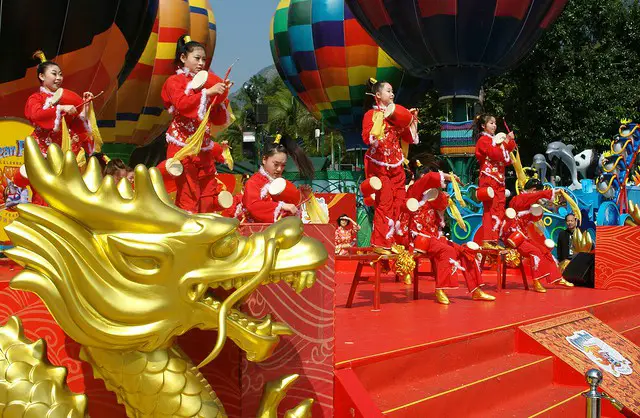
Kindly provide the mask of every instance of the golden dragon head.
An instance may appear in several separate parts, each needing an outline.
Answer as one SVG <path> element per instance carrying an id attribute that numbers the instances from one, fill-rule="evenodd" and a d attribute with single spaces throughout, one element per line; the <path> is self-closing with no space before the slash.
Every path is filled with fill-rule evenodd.
<path id="1" fill-rule="evenodd" d="M 202 365 L 212 360 L 221 350 L 227 336 L 245 351 L 249 360 L 260 361 L 270 356 L 282 335 L 292 332 L 285 324 L 251 318 L 233 308 L 260 285 L 283 280 L 299 291 L 315 283 L 315 270 L 324 264 L 328 254 L 321 242 L 304 236 L 301 220 L 294 218 L 287 218 L 250 237 L 243 237 L 237 232 L 239 221 L 210 214 L 192 214 L 175 207 L 167 194 L 159 170 L 138 165 L 135 170 L 135 192 L 125 180 L 116 186 L 111 176 L 102 177 L 95 157 L 90 160 L 83 176 L 72 152 L 63 153 L 58 146 L 52 145 L 45 160 L 34 140 L 27 138 L 25 150 L 26 167 L 30 182 L 50 206 L 45 207 L 29 204 L 18 206 L 19 218 L 5 229 L 15 247 L 5 253 L 26 268 L 11 281 L 12 288 L 31 291 L 39 295 L 63 330 L 82 345 L 106 349 L 150 351 L 171 345 L 176 337 L 193 328 L 218 331 L 215 349 Z M 236 289 L 226 298 L 218 297 L 220 290 Z"/>

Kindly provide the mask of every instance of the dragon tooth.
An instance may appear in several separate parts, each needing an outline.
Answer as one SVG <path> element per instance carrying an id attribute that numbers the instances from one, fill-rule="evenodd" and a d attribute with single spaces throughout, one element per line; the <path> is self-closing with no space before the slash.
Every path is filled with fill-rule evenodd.
<path id="1" fill-rule="evenodd" d="M 254 322 L 249 322 L 246 327 L 249 331 L 254 332 L 257 330 L 257 324 Z"/>
<path id="2" fill-rule="evenodd" d="M 242 279 L 240 278 L 238 278 L 234 280 L 234 286 L 236 289 L 241 287 L 244 283 Z"/>
<path id="3" fill-rule="evenodd" d="M 221 285 L 224 290 L 230 290 L 233 286 L 233 280 L 231 279 L 229 280 L 227 280 L 223 281 Z"/>
<path id="4" fill-rule="evenodd" d="M 271 335 L 272 326 L 273 326 L 271 319 L 268 315 L 267 318 L 257 327 L 256 332 L 259 335 Z"/>

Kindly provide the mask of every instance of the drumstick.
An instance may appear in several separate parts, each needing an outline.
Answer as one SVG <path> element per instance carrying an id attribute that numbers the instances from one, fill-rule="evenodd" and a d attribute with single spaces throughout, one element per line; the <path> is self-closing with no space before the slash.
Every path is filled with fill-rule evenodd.
<path id="1" fill-rule="evenodd" d="M 87 100 L 80 104 L 74 107 L 77 109 L 87 104 L 93 100 L 100 96 L 105 92 L 103 91 L 101 91 L 101 92 L 94 96 L 93 97 L 93 98 Z"/>
<path id="2" fill-rule="evenodd" d="M 230 74 L 232 68 L 239 60 L 239 58 L 236 58 L 236 59 L 227 70 L 223 79 L 223 80 L 227 81 Z"/>

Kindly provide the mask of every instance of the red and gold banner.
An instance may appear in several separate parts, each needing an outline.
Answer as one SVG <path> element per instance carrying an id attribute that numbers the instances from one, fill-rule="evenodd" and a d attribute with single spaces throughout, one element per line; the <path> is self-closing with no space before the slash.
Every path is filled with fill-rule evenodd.
<path id="1" fill-rule="evenodd" d="M 640 228 L 635 226 L 598 226 L 596 232 L 595 287 L 601 289 L 640 290 L 640 278 L 637 273 L 640 269 Z"/>

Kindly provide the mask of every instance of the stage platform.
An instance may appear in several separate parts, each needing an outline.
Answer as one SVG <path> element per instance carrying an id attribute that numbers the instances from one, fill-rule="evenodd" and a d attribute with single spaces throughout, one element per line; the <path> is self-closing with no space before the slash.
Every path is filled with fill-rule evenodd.
<path id="1" fill-rule="evenodd" d="M 499 298 L 494 302 L 472 301 L 461 281 L 460 289 L 447 292 L 452 303 L 448 306 L 436 304 L 434 297 L 434 282 L 432 278 L 421 278 L 419 301 L 413 301 L 413 288 L 388 277 L 383 280 L 380 311 L 372 311 L 373 287 L 364 283 L 358 287 L 352 308 L 344 307 L 353 275 L 353 265 L 338 262 L 336 266 L 336 417 L 346 416 L 352 408 L 357 416 L 372 417 L 385 415 L 395 417 L 465 417 L 470 416 L 503 417 L 540 416 L 585 417 L 585 401 L 580 395 L 587 387 L 582 376 L 568 367 L 557 358 L 524 338 L 518 327 L 576 311 L 586 310 L 636 344 L 640 344 L 640 292 L 575 288 L 570 289 L 548 285 L 546 294 L 525 291 L 519 273 L 509 270 L 507 288 L 497 293 L 495 272 L 485 272 L 486 290 Z M 605 407 L 605 416 L 620 416 L 611 408 Z"/>

